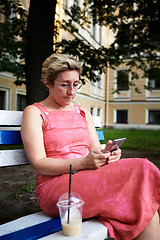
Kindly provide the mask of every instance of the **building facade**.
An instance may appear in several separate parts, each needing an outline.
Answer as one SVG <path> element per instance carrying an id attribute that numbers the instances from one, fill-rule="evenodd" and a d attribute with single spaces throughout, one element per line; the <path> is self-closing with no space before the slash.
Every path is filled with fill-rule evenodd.
<path id="1" fill-rule="evenodd" d="M 127 67 L 123 64 L 118 69 L 114 71 L 110 69 L 109 80 L 109 126 L 115 127 L 122 127 L 127 126 L 127 128 L 132 127 L 142 127 L 154 129 L 154 125 L 160 125 L 160 84 L 158 79 L 142 78 L 142 72 L 138 69 L 139 78 L 133 82 L 137 85 L 131 86 L 130 90 L 124 87 L 118 86 L 118 82 L 117 77 L 120 72 L 124 73 L 127 72 Z M 148 84 L 148 80 L 152 86 L 152 90 L 147 90 L 144 86 Z M 129 72 L 126 76 L 128 81 L 131 81 L 131 75 Z M 138 93 L 134 90 L 137 86 L 140 89 L 141 93 Z M 113 92 L 117 89 L 119 90 L 119 94 Z"/>
<path id="2" fill-rule="evenodd" d="M 0 73 L 0 109 L 3 110 L 23 110 L 26 105 L 26 88 L 24 84 L 21 86 L 17 86 L 14 84 L 14 80 L 15 80 L 12 74 L 8 73 Z"/>
<path id="3" fill-rule="evenodd" d="M 100 81 L 95 83 L 90 78 L 77 92 L 74 102 L 85 106 L 89 109 L 93 116 L 100 116 L 103 126 L 120 127 L 120 128 L 125 127 L 127 128 L 132 127 L 144 127 L 148 128 L 154 125 L 160 125 L 160 85 L 156 79 L 142 78 L 142 74 L 139 70 L 139 79 L 135 81 L 136 86 L 142 91 L 138 94 L 135 90 L 135 86 L 131 86 L 131 88 L 125 85 L 121 86 L 118 80 L 119 75 L 123 76 L 126 83 L 131 82 L 131 74 L 126 70 L 128 70 L 125 64 L 123 64 L 115 70 L 108 68 L 105 74 L 100 75 Z M 0 73 L 0 109 L 15 110 L 23 110 L 26 104 L 25 94 L 26 95 L 25 85 L 15 87 L 14 78 L 11 73 Z M 91 22 L 90 26 L 86 25 L 85 27 L 78 26 L 79 30 L 78 37 L 84 39 L 95 48 L 99 48 L 101 46 L 108 46 L 113 40 L 114 34 L 106 28 L 95 25 Z M 69 1 L 65 0 L 59 0 L 57 3 L 57 7 L 55 19 L 56 23 L 68 18 L 67 17 L 64 12 L 65 7 L 69 9 L 73 2 L 72 0 Z M 59 28 L 58 41 L 64 39 L 72 39 L 74 36 L 70 33 Z M 149 91 L 144 88 L 149 80 L 154 90 Z M 25 8 L 29 8 L 29 1 L 22 1 L 22 3 Z M 82 0 L 77 1 L 77 3 L 81 7 L 82 5 Z M 119 94 L 115 93 L 115 90 L 119 90 Z"/>

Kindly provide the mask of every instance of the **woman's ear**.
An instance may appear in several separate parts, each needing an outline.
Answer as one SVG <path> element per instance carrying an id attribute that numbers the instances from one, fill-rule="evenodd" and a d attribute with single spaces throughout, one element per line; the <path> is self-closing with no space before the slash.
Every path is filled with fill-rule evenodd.
<path id="1" fill-rule="evenodd" d="M 49 88 L 49 84 L 50 85 L 47 79 L 44 79 L 43 82 L 46 87 Z"/>

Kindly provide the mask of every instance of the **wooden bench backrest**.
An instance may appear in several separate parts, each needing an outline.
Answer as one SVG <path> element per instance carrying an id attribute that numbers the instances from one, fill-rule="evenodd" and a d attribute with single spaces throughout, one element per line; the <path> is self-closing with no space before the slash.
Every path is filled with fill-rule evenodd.
<path id="1" fill-rule="evenodd" d="M 14 145 L 16 149 L 13 150 L 5 149 L 7 150 L 0 150 L 0 167 L 11 166 L 29 164 L 29 162 L 26 156 L 25 151 L 24 149 L 17 149 L 21 145 L 23 145 L 21 138 L 20 131 L 23 111 L 14 111 L 0 110 L 0 145 L 6 145 L 4 146 L 10 145 Z M 105 139 L 102 131 L 97 130 L 97 133 L 100 141 Z M 95 123 L 96 128 L 100 126 L 100 119 L 99 121 L 97 117 Z"/>
<path id="2" fill-rule="evenodd" d="M 94 124 L 96 128 L 102 128 L 102 124 L 101 119 L 99 116 L 92 116 L 93 118 Z"/>
<path id="3" fill-rule="evenodd" d="M 0 145 L 4 145 L 6 146 L 11 144 L 12 146 L 14 143 L 14 147 L 17 148 L 21 145 L 22 145 L 22 142 L 20 133 L 20 129 L 22 118 L 23 111 L 12 111 L 0 110 Z M 29 162 L 26 156 L 24 149 L 15 149 L 11 150 L 0 150 L 0 167 L 11 166 L 21 165 L 25 164 L 29 164 Z"/>
<path id="4" fill-rule="evenodd" d="M 0 239 L 15 240 L 22 239 L 22 236 L 25 236 L 25 239 L 38 239 L 45 236 L 49 234 L 55 233 L 56 234 L 52 239 L 57 239 L 60 235 L 55 232 L 62 230 L 59 218 L 51 218 L 42 212 L 38 212 L 18 219 L 0 226 Z M 20 129 L 22 118 L 23 112 L 19 111 L 6 111 L 0 110 L 0 145 L 4 145 L 10 148 L 10 144 L 14 144 L 18 146 L 20 143 L 23 147 L 20 133 Z M 15 149 L 13 150 L 0 150 L 0 167 L 10 166 L 17 165 L 29 164 L 24 149 Z M 93 239 L 93 234 L 99 239 L 100 235 L 102 236 L 100 239 L 104 239 L 107 235 L 107 231 L 105 226 L 97 220 L 93 219 L 95 220 L 90 220 L 83 223 L 84 233 L 84 239 L 87 233 L 87 239 Z M 98 131 L 99 138 L 103 138 L 102 131 Z"/>

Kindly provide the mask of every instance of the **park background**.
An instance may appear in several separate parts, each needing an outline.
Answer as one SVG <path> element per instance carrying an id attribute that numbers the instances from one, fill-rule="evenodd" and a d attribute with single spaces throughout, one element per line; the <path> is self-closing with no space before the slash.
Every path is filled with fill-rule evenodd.
<path id="1" fill-rule="evenodd" d="M 46 95 L 40 81 L 42 61 L 53 52 L 62 52 L 77 55 L 84 63 L 82 78 L 84 84 L 78 92 L 74 102 L 87 107 L 91 111 L 92 115 L 100 117 L 105 137 L 104 143 L 109 139 L 124 137 L 128 138 L 122 147 L 122 157 L 146 157 L 160 168 L 160 72 L 159 65 L 160 31 L 159 27 L 160 21 L 160 11 L 158 1 L 113 1 L 108 1 L 108 7 L 104 1 L 73 1 L 27 0 L 19 1 L 5 0 L 0 3 L 0 29 L 1 33 L 0 42 L 0 109 L 7 110 L 23 110 L 25 106 L 34 102 L 43 99 Z M 35 192 L 35 175 L 30 165 L 21 167 L 15 167 L 1 168 L 0 191 L 0 209 L 1 223 L 40 210 L 37 204 Z"/>

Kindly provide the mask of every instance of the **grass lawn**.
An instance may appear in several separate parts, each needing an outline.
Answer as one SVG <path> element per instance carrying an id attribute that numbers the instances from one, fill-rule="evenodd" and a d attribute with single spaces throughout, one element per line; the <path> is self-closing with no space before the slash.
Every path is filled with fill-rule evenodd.
<path id="1" fill-rule="evenodd" d="M 128 129 L 121 129 L 123 130 L 117 129 L 102 129 L 103 131 L 105 140 L 101 143 L 106 143 L 109 139 L 113 140 L 117 138 L 127 137 L 126 138 L 126 140 L 121 147 L 123 153 L 123 149 L 125 150 L 129 150 L 138 151 L 142 153 L 143 152 L 146 157 L 153 160 L 151 161 L 156 164 L 159 169 L 160 169 L 160 131 L 156 130 L 152 130 Z M 155 162 L 154 160 L 155 158 Z"/>
<path id="2" fill-rule="evenodd" d="M 123 144 L 123 149 L 127 149 L 143 151 L 153 151 L 159 149 L 160 152 L 160 131 L 152 130 L 141 130 L 131 129 L 127 130 L 111 129 L 103 129 L 103 131 L 105 139 L 104 143 L 106 143 L 108 139 L 114 140 L 115 138 L 119 138 L 126 137 L 126 141 Z"/>

